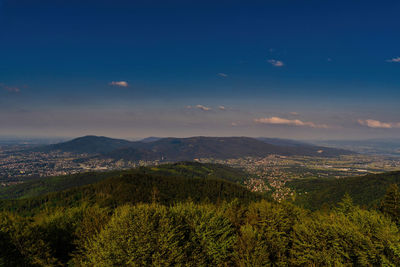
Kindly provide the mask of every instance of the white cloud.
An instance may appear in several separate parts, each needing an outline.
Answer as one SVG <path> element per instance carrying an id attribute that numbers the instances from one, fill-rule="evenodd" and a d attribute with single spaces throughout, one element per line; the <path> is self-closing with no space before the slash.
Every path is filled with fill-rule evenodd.
<path id="1" fill-rule="evenodd" d="M 386 62 L 400 63 L 400 57 L 395 57 L 397 58 L 393 58 L 385 61 L 388 61 Z"/>
<path id="2" fill-rule="evenodd" d="M 267 118 L 262 118 L 254 119 L 255 123 L 266 124 L 286 125 L 297 126 L 304 126 L 314 128 L 329 128 L 329 126 L 325 124 L 318 124 L 311 122 L 304 122 L 300 120 L 296 119 L 292 120 L 278 117 L 271 117 Z"/>
<path id="3" fill-rule="evenodd" d="M 225 73 L 218 73 L 217 75 L 224 78 L 228 77 L 229 75 Z"/>
<path id="4" fill-rule="evenodd" d="M 201 106 L 200 104 L 195 106 L 189 105 L 185 106 L 186 109 L 192 109 L 196 108 L 201 110 L 204 111 L 210 111 L 214 109 L 211 107 L 206 106 L 202 105 Z M 225 106 L 221 105 L 217 107 L 219 108 L 218 109 L 222 111 L 224 111 L 228 109 Z"/>
<path id="5" fill-rule="evenodd" d="M 267 62 L 276 67 L 283 67 L 284 65 L 284 63 L 282 61 L 273 59 L 269 59 Z"/>
<path id="6" fill-rule="evenodd" d="M 124 87 L 128 87 L 128 85 L 129 87 L 128 82 L 124 81 L 113 81 L 110 83 L 108 83 L 112 86 Z"/>
<path id="7" fill-rule="evenodd" d="M 360 119 L 359 118 L 358 123 L 361 125 L 366 126 L 372 128 L 383 128 L 387 129 L 394 128 L 400 128 L 400 122 L 382 122 L 377 120 L 369 119 L 364 120 Z"/>
<path id="8" fill-rule="evenodd" d="M 297 112 L 289 112 L 289 114 L 294 116 L 298 116 L 300 114 Z"/>
<path id="9" fill-rule="evenodd" d="M 196 105 L 196 109 L 197 108 L 203 111 L 209 111 L 213 109 L 211 107 L 207 107 L 203 105 Z"/>

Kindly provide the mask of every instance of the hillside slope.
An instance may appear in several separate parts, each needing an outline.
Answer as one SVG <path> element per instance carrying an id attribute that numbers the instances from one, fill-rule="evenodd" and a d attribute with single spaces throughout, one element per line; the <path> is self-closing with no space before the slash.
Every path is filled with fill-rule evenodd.
<path id="1" fill-rule="evenodd" d="M 56 207 L 74 207 L 87 203 L 91 205 L 95 204 L 104 207 L 116 207 L 125 204 L 150 203 L 155 202 L 168 205 L 182 201 L 207 202 L 216 203 L 222 201 L 229 201 L 237 199 L 244 203 L 255 200 L 262 199 L 261 195 L 251 192 L 244 187 L 236 183 L 220 179 L 210 178 L 194 178 L 177 175 L 165 176 L 166 175 L 149 174 L 141 172 L 122 172 L 99 182 L 58 192 L 22 199 L 11 200 L 7 199 L 0 200 L 0 210 L 17 212 L 21 214 L 32 214 L 41 210 Z"/>
<path id="2" fill-rule="evenodd" d="M 80 154 L 84 153 L 92 155 L 98 155 L 103 158 L 122 159 L 133 161 L 145 160 L 178 161 L 189 161 L 199 158 L 216 158 L 220 159 L 244 157 L 248 156 L 257 157 L 263 157 L 271 154 L 309 156 L 325 156 L 327 157 L 354 153 L 349 151 L 312 145 L 291 140 L 271 138 L 260 138 L 260 139 L 245 137 L 205 137 L 175 138 L 152 138 L 134 142 L 125 140 L 94 136 L 84 136 L 67 142 L 35 148 L 35 151 L 47 152 L 52 151 L 70 152 Z"/>
<path id="3" fill-rule="evenodd" d="M 311 209 L 318 209 L 325 205 L 331 206 L 340 202 L 344 195 L 348 193 L 356 204 L 363 206 L 378 206 L 380 201 L 385 194 L 387 189 L 390 184 L 396 184 L 400 185 L 400 171 L 393 172 L 378 174 L 371 174 L 363 176 L 351 177 L 339 179 L 304 179 L 294 180 L 286 184 L 291 188 L 295 189 L 298 194 L 296 201 L 299 204 Z"/>
<path id="4" fill-rule="evenodd" d="M 352 154 L 350 151 L 306 145 L 286 146 L 270 144 L 253 138 L 245 137 L 192 137 L 190 138 L 164 138 L 156 141 L 143 144 L 139 146 L 134 146 L 115 150 L 111 152 L 102 154 L 104 158 L 123 159 L 132 161 L 145 160 L 189 161 L 199 158 L 212 158 L 221 159 L 245 157 L 249 156 L 256 157 L 264 157 L 271 154 L 288 155 L 317 156 L 335 156 L 345 154 Z"/>
<path id="5" fill-rule="evenodd" d="M 104 153 L 129 146 L 134 144 L 136 142 L 131 142 L 127 140 L 119 139 L 115 139 L 102 136 L 83 136 L 69 141 L 36 148 L 35 150 L 40 151 L 53 151 L 58 150 L 64 152 L 82 153 L 93 154 Z"/>
<path id="6" fill-rule="evenodd" d="M 189 178 L 200 178 L 221 179 L 237 183 L 242 182 L 250 175 L 246 172 L 240 169 L 217 164 L 204 164 L 192 162 L 178 162 L 180 163 L 167 164 L 151 167 L 142 167 L 130 170 L 102 172 L 92 172 L 52 177 L 44 177 L 28 181 L 24 183 L 12 186 L 0 188 L 0 199 L 8 199 L 27 198 L 64 190 L 75 187 L 91 184 L 109 178 L 129 174 L 138 174 L 166 176 L 177 176 Z"/>

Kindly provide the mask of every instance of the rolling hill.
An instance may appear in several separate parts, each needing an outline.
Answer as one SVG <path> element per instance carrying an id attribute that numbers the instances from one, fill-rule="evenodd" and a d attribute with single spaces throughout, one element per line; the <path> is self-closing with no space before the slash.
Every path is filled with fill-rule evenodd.
<path id="1" fill-rule="evenodd" d="M 83 136 L 85 137 L 80 137 L 69 141 L 36 148 L 36 150 L 41 151 L 53 151 L 58 150 L 64 152 L 82 153 L 93 154 L 104 153 L 108 152 L 125 147 L 130 146 L 133 142 L 121 139 L 116 139 L 100 136 Z"/>
<path id="2" fill-rule="evenodd" d="M 331 178 L 307 179 L 300 179 L 291 181 L 287 185 L 296 190 L 297 194 L 296 202 L 305 207 L 313 210 L 321 208 L 323 206 L 333 206 L 342 200 L 343 196 L 347 193 L 353 199 L 354 203 L 363 206 L 370 207 L 379 206 L 381 200 L 385 194 L 388 187 L 392 184 L 396 184 L 400 185 L 400 171 L 385 173 L 375 174 L 337 179 Z"/>
<path id="3" fill-rule="evenodd" d="M 148 203 L 155 201 L 162 204 L 171 204 L 181 201 L 191 200 L 195 202 L 208 202 L 215 203 L 219 201 L 238 199 L 245 202 L 265 198 L 258 194 L 250 192 L 248 189 L 237 183 L 246 173 L 240 170 L 220 165 L 182 162 L 184 163 L 170 164 L 153 167 L 140 168 L 126 171 L 115 171 L 107 173 L 100 173 L 96 180 L 93 176 L 97 175 L 93 173 L 59 177 L 49 181 L 43 180 L 15 186 L 7 192 L 1 191 L 2 197 L 10 198 L 0 200 L 0 210 L 11 211 L 16 211 L 22 214 L 30 214 L 51 207 L 71 207 L 78 206 L 84 203 L 95 204 L 106 207 L 113 207 L 125 204 Z M 91 182 L 86 178 L 87 185 L 80 185 L 78 178 L 86 175 L 92 176 Z M 47 189 L 42 188 L 47 185 Z M 20 194 L 21 190 L 25 194 Z M 62 190 L 67 186 L 68 189 Z M 41 189 L 37 190 L 38 185 Z"/>
<path id="4" fill-rule="evenodd" d="M 51 177 L 45 177 L 29 180 L 23 183 L 7 187 L 0 187 L 0 199 L 17 199 L 33 197 L 55 192 L 61 191 L 75 187 L 91 184 L 113 177 L 128 174 L 134 174 L 155 175 L 168 177 L 177 176 L 191 178 L 199 178 L 220 179 L 236 183 L 242 183 L 250 174 L 240 169 L 230 167 L 218 164 L 204 164 L 193 162 L 178 162 L 180 163 L 166 164 L 150 167 L 140 167 L 135 169 L 118 171 L 98 172 L 91 172 Z"/>
<path id="5" fill-rule="evenodd" d="M 192 160 L 200 158 L 211 158 L 220 159 L 237 158 L 250 156 L 255 157 L 264 157 L 272 154 L 285 155 L 316 156 L 335 156 L 343 154 L 351 154 L 352 152 L 344 150 L 314 146 L 306 144 L 302 145 L 276 145 L 261 141 L 254 138 L 244 137 L 193 137 L 189 138 L 165 138 L 137 146 L 133 146 L 115 150 L 111 152 L 103 154 L 104 158 L 122 159 L 134 161 L 141 160 L 155 160 L 178 161 Z"/>
<path id="6" fill-rule="evenodd" d="M 67 142 L 36 148 L 39 151 L 56 151 L 79 153 L 85 153 L 98 156 L 103 158 L 122 159 L 133 161 L 143 160 L 180 161 L 189 161 L 199 158 L 214 158 L 219 159 L 236 158 L 249 156 L 258 157 L 263 157 L 271 154 L 286 155 L 315 156 L 320 156 L 327 157 L 354 153 L 346 150 L 316 146 L 291 140 L 277 139 L 258 139 L 246 137 L 201 137 L 179 138 L 152 138 L 134 142 L 120 139 L 114 139 L 105 137 L 89 136 L 84 136 Z"/>

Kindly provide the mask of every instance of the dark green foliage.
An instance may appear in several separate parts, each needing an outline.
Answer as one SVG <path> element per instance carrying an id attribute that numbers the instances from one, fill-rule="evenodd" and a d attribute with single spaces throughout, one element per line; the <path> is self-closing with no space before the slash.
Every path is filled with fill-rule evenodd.
<path id="1" fill-rule="evenodd" d="M 291 252 L 292 257 L 291 264 L 296 265 L 304 265 L 323 266 L 330 265 L 377 266 L 384 266 L 389 265 L 398 266 L 400 263 L 400 240 L 399 229 L 382 214 L 376 211 L 369 211 L 361 209 L 357 206 L 353 205 L 353 201 L 347 193 L 344 198 L 333 211 L 327 212 L 319 212 L 311 213 L 297 224 L 294 230 L 295 235 L 293 245 Z"/>
<path id="2" fill-rule="evenodd" d="M 383 199 L 381 204 L 381 208 L 382 212 L 388 216 L 395 222 L 399 225 L 400 223 L 400 194 L 399 189 L 397 184 L 393 184 L 391 185 L 390 185 Z"/>
<path id="3" fill-rule="evenodd" d="M 279 203 L 262 199 L 236 183 L 208 177 L 212 166 L 197 164 L 181 163 L 118 173 L 118 177 L 112 177 L 93 184 L 31 198 L 16 200 L 4 200 L 2 206 L 6 211 L 0 212 L 0 266 L 240 266 L 400 266 L 400 237 L 399 228 L 392 220 L 398 209 L 399 192 L 396 186 L 390 186 L 382 203 L 382 211 L 362 209 L 354 203 L 347 193 L 333 209 L 315 211 L 305 210 L 290 203 Z M 229 172 L 221 167 L 222 173 Z"/>
<path id="4" fill-rule="evenodd" d="M 51 252 L 50 244 L 42 239 L 42 231 L 31 219 L 23 218 L 14 214 L 4 213 L 0 213 L 0 266 L 51 266 L 55 265 L 57 261 Z"/>
<path id="5" fill-rule="evenodd" d="M 314 210 L 319 209 L 324 205 L 333 206 L 340 202 L 344 195 L 347 193 L 351 196 L 355 204 L 368 207 L 379 207 L 380 201 L 384 196 L 389 185 L 394 184 L 400 184 L 400 171 L 393 172 L 378 174 L 373 174 L 362 176 L 337 179 L 330 178 L 316 179 L 302 179 L 294 180 L 288 183 L 288 186 L 294 188 L 298 194 L 297 195 L 296 202 L 306 208 Z"/>
<path id="6" fill-rule="evenodd" d="M 269 266 L 400 266 L 400 234 L 397 226 L 382 214 L 376 211 L 368 211 L 352 205 L 348 201 L 333 211 L 325 212 L 312 212 L 303 210 L 290 204 L 282 204 L 263 201 L 242 205 L 235 200 L 217 205 L 188 202 L 170 206 L 151 204 L 126 205 L 118 207 L 114 211 L 84 204 L 80 207 L 65 209 L 58 209 L 26 218 L 6 213 L 0 214 L 0 264 L 7 266 L 51 266 L 58 265 L 89 266 Z M 239 216 L 231 216 L 234 210 L 241 211 Z"/>
<path id="7" fill-rule="evenodd" d="M 179 162 L 181 163 L 167 164 L 154 167 L 142 167 L 127 171 L 92 172 L 61 176 L 40 178 L 28 181 L 24 183 L 8 187 L 0 188 L 0 199 L 4 198 L 8 199 L 29 198 L 53 192 L 61 191 L 71 188 L 90 184 L 112 177 L 118 177 L 125 174 L 129 174 L 132 175 L 136 173 L 141 174 L 152 174 L 160 176 L 176 176 L 188 178 L 208 178 L 221 179 L 241 183 L 250 175 L 244 171 L 239 169 L 217 164 L 203 164 L 192 162 Z"/>
<path id="8" fill-rule="evenodd" d="M 196 202 L 201 202 L 206 201 L 214 203 L 226 200 L 232 200 L 237 198 L 244 202 L 261 199 L 262 196 L 251 192 L 241 185 L 220 179 L 208 178 L 197 178 L 200 177 L 217 176 L 221 170 L 226 171 L 224 168 L 217 168 L 215 173 L 210 173 L 206 167 L 197 166 L 197 171 L 189 171 L 196 165 L 185 165 L 185 163 L 171 167 L 165 166 L 159 169 L 164 175 L 155 174 L 159 171 L 154 168 L 145 168 L 137 170 L 127 171 L 123 171 L 112 177 L 93 184 L 74 188 L 60 192 L 56 192 L 32 198 L 13 200 L 4 200 L 0 201 L 0 210 L 16 211 L 25 214 L 31 214 L 39 211 L 44 208 L 61 207 L 71 207 L 78 206 L 85 202 L 93 204 L 97 204 L 103 207 L 116 207 L 128 203 L 151 203 L 155 200 L 162 204 L 170 204 L 190 199 Z M 188 168 L 189 177 L 180 176 Z"/>
<path id="9" fill-rule="evenodd" d="M 0 266 L 53 266 L 68 262 L 70 260 L 72 252 L 77 250 L 79 244 L 84 242 L 99 232 L 102 227 L 108 222 L 110 212 L 104 209 L 101 209 L 96 206 L 88 207 L 86 204 L 76 208 L 66 209 L 59 208 L 49 213 L 42 213 L 30 218 L 24 218 L 14 214 L 6 213 L 0 213 Z"/>
<path id="10" fill-rule="evenodd" d="M 29 180 L 23 183 L 12 186 L 4 187 L 0 188 L 0 199 L 7 199 L 28 198 L 37 196 L 53 192 L 65 190 L 74 187 L 81 186 L 94 183 L 113 176 L 120 174 L 120 171 L 114 171 L 110 172 L 92 172 L 82 173 L 70 175 L 51 177 L 38 178 L 31 180 Z"/>
<path id="11" fill-rule="evenodd" d="M 221 179 L 233 182 L 242 183 L 250 176 L 250 174 L 241 169 L 229 167 L 229 166 L 218 164 L 205 163 L 187 162 L 180 162 L 176 163 L 170 164 L 165 164 L 154 167 L 143 167 L 139 169 L 146 174 L 155 174 L 165 176 L 181 176 L 189 178 L 204 178 Z"/>
<path id="12" fill-rule="evenodd" d="M 235 237 L 234 229 L 228 219 L 219 214 L 212 206 L 198 206 L 190 204 L 180 205 L 170 208 L 158 205 L 138 205 L 133 207 L 125 206 L 118 209 L 104 230 L 83 245 L 82 253 L 75 259 L 81 264 L 94 266 L 168 266 L 189 264 L 193 266 L 217 266 L 231 263 L 232 256 L 234 251 Z"/>
<path id="13" fill-rule="evenodd" d="M 389 265 L 398 266 L 400 263 L 400 237 L 398 228 L 383 215 L 375 211 L 368 211 L 352 205 L 350 199 L 346 197 L 337 209 L 328 213 L 316 212 L 302 219 L 300 223 L 295 226 L 294 231 L 294 238 L 293 246 L 290 253 L 292 259 L 290 262 L 294 265 L 311 265 L 316 266 L 339 265 L 370 266 L 384 266 Z"/>
<path id="14" fill-rule="evenodd" d="M 172 265 L 183 261 L 185 251 L 185 234 L 186 230 L 181 218 L 177 218 L 167 211 L 166 207 L 160 206 L 144 206 L 140 205 L 135 207 L 128 206 L 119 208 L 104 230 L 85 243 L 82 248 L 83 254 L 80 259 L 81 264 L 103 266 L 125 266 L 130 265 L 145 266 L 149 266 L 153 264 L 164 265 Z"/>
<path id="15" fill-rule="evenodd" d="M 245 218 L 239 230 L 239 237 L 237 245 L 237 261 L 240 266 L 265 266 L 273 264 L 284 265 L 288 262 L 288 249 L 291 245 L 292 241 L 291 237 L 293 233 L 293 227 L 301 218 L 306 216 L 306 213 L 300 209 L 290 204 L 278 204 L 265 201 L 262 201 L 257 203 L 253 203 L 248 207 Z"/>

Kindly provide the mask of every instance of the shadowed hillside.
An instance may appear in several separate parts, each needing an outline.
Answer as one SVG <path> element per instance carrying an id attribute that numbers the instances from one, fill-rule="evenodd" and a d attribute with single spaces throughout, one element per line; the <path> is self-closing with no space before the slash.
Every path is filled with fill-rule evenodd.
<path id="1" fill-rule="evenodd" d="M 85 136 L 66 142 L 37 148 L 34 150 L 44 152 L 55 151 L 92 154 L 102 158 L 111 158 L 117 160 L 121 159 L 133 161 L 146 160 L 175 161 L 191 161 L 197 158 L 214 158 L 219 159 L 236 158 L 249 156 L 256 157 L 264 157 L 272 154 L 285 155 L 316 156 L 328 157 L 349 154 L 353 154 L 350 151 L 311 145 L 304 143 L 290 140 L 269 138 L 264 138 L 258 139 L 246 137 L 201 137 L 179 138 L 150 138 L 143 141 L 133 142 L 125 140 L 93 136 Z"/>
<path id="2" fill-rule="evenodd" d="M 364 206 L 379 206 L 380 202 L 390 184 L 400 184 L 400 171 L 392 172 L 379 174 L 371 174 L 363 176 L 352 177 L 337 179 L 302 179 L 294 180 L 288 183 L 288 186 L 294 188 L 298 194 L 296 202 L 307 208 L 313 209 L 317 209 L 324 205 L 332 206 L 338 203 L 347 192 L 356 204 Z"/>
<path id="3" fill-rule="evenodd" d="M 35 150 L 40 151 L 50 151 L 59 150 L 63 152 L 84 153 L 93 154 L 104 153 L 132 145 L 133 142 L 121 139 L 116 139 L 100 136 L 86 136 L 80 137 L 66 142 L 55 144 L 50 145 L 43 147 L 36 148 Z"/>
<path id="4" fill-rule="evenodd" d="M 4 198 L 11 199 L 32 197 L 53 192 L 60 191 L 74 187 L 90 184 L 112 177 L 119 176 L 125 174 L 144 174 L 164 176 L 178 176 L 190 178 L 200 178 L 221 179 L 233 182 L 242 182 L 250 175 L 244 171 L 239 169 L 217 164 L 203 164 L 192 162 L 179 162 L 181 163 L 167 164 L 151 167 L 142 167 L 130 170 L 120 171 L 98 172 L 92 172 L 52 177 L 46 177 L 30 180 L 24 183 L 2 188 L 0 186 L 0 198 Z"/>
<path id="5" fill-rule="evenodd" d="M 170 204 L 182 201 L 191 200 L 197 202 L 203 202 L 203 201 L 215 203 L 220 201 L 238 199 L 244 202 L 261 199 L 261 195 L 251 192 L 241 185 L 225 180 L 216 178 L 218 175 L 218 170 L 214 173 L 209 172 L 210 168 L 203 169 L 201 165 L 197 166 L 182 164 L 195 170 L 187 172 L 179 167 L 163 167 L 159 169 L 146 168 L 138 170 L 113 172 L 102 177 L 112 176 L 99 182 L 88 185 L 28 198 L 13 200 L 0 200 L 0 210 L 15 211 L 24 214 L 30 214 L 44 208 L 55 207 L 72 207 L 80 205 L 84 203 L 97 204 L 103 207 L 114 207 L 128 203 L 132 204 L 139 203 L 148 203 L 155 202 L 165 204 Z M 234 181 L 238 177 L 233 177 Z M 223 172 L 227 175 L 226 171 Z"/>
<path id="6" fill-rule="evenodd" d="M 236 158 L 249 156 L 256 157 L 264 157 L 272 154 L 285 155 L 323 156 L 335 156 L 343 154 L 352 154 L 348 151 L 309 145 L 274 145 L 253 138 L 243 137 L 194 137 L 190 138 L 165 138 L 152 142 L 146 143 L 145 145 L 135 146 L 119 149 L 102 155 L 107 158 L 131 160 L 131 161 L 144 160 L 159 160 L 176 161 L 193 160 L 199 158 L 214 158 L 219 159 Z"/>

